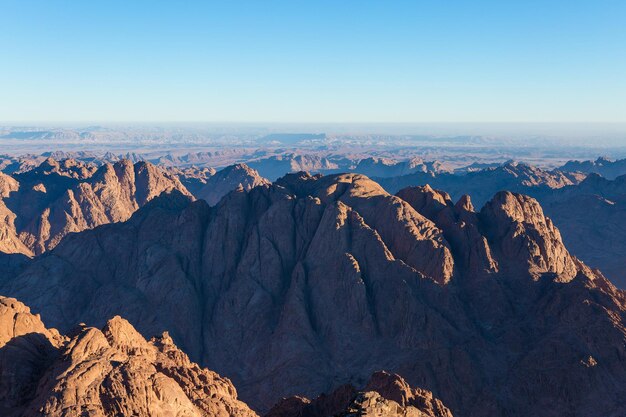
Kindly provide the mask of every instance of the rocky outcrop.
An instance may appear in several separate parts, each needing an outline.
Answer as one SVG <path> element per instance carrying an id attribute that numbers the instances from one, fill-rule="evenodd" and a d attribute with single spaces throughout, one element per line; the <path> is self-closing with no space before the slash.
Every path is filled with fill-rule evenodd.
<path id="1" fill-rule="evenodd" d="M 443 405 L 441 401 L 433 397 L 431 392 L 417 388 L 413 388 L 400 376 L 382 371 L 374 373 L 363 389 L 359 391 L 351 385 L 345 385 L 338 388 L 329 394 L 323 394 L 312 400 L 300 397 L 293 397 L 282 399 L 264 417 L 316 417 L 339 416 L 381 416 L 446 417 L 452 417 L 451 411 Z"/>
<path id="2" fill-rule="evenodd" d="M 544 216 L 542 208 L 536 200 L 529 197 L 508 192 L 500 192 L 481 209 L 480 217 L 490 241 L 500 257 L 508 259 L 509 268 L 516 270 L 528 271 L 537 277 L 546 273 L 555 273 L 561 281 L 569 281 L 577 275 L 579 268 L 576 261 L 569 253 L 563 243 L 559 232 L 550 219 Z"/>
<path id="3" fill-rule="evenodd" d="M 175 192 L 153 199 L 126 221 L 70 235 L 51 251 L 29 263 L 21 274 L 0 280 L 1 291 L 25 301 L 42 313 L 52 325 L 66 331 L 81 321 L 104 327 L 107 316 L 124 315 L 144 336 L 166 331 L 194 360 L 234 380 L 243 400 L 263 413 L 284 396 L 312 397 L 347 383 L 362 388 L 373 371 L 385 369 L 403 376 L 409 384 L 430 391 L 457 416 L 600 416 L 625 414 L 626 387 L 625 296 L 607 280 L 566 252 L 557 231 L 534 200 L 512 193 L 498 194 L 478 213 L 467 197 L 455 204 L 444 194 L 431 189 L 411 189 L 393 197 L 368 178 L 357 174 L 318 176 L 300 174 L 287 176 L 273 184 L 228 193 L 214 208 Z"/>
<path id="4" fill-rule="evenodd" d="M 39 317 L 31 314 L 29 309 L 15 299 L 0 297 L 0 410 L 3 416 L 60 416 L 67 417 L 87 415 L 107 416 L 220 416 L 255 417 L 255 413 L 237 399 L 236 390 L 230 381 L 191 362 L 185 354 L 176 347 L 167 333 L 147 341 L 125 320 L 118 316 L 108 321 L 102 330 L 81 325 L 72 330 L 70 337 L 60 336 L 56 330 L 46 329 Z"/>
<path id="5" fill-rule="evenodd" d="M 207 179 L 205 184 L 199 190 L 195 195 L 198 199 L 203 199 L 211 205 L 216 205 L 226 194 L 235 189 L 240 188 L 247 191 L 257 186 L 271 184 L 268 180 L 260 176 L 258 172 L 244 164 L 237 164 L 225 168 L 219 171 Z"/>

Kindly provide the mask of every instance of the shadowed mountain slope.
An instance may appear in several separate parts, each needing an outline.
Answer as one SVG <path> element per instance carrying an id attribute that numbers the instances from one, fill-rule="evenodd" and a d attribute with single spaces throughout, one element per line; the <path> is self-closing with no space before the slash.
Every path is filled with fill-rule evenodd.
<path id="1" fill-rule="evenodd" d="M 293 395 L 315 396 L 347 383 L 363 387 L 374 370 L 387 369 L 404 377 L 409 384 L 431 391 L 457 416 L 560 416 L 567 415 L 602 416 L 626 413 L 625 294 L 568 252 L 557 229 L 534 198 L 508 192 L 498 193 L 477 213 L 467 197 L 454 204 L 446 194 L 427 187 L 406 189 L 394 197 L 363 175 L 347 174 L 324 177 L 301 173 L 286 176 L 274 184 L 231 192 L 213 208 L 173 191 L 149 202 L 126 222 L 107 225 L 67 237 L 57 248 L 33 260 L 20 275 L 5 278 L 0 285 L 3 293 L 20 298 L 44 315 L 51 324 L 65 331 L 79 321 L 102 327 L 105 318 L 121 314 L 146 335 L 167 331 L 192 359 L 232 379 L 245 401 L 259 411 L 267 411 L 280 398 Z"/>

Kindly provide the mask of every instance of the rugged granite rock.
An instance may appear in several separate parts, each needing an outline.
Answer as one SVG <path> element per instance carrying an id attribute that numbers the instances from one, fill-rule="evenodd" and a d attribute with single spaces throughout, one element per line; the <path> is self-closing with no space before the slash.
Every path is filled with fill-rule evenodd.
<path id="1" fill-rule="evenodd" d="M 457 416 L 603 416 L 626 414 L 626 305 L 625 296 L 598 272 L 590 269 L 566 251 L 557 230 L 534 199 L 511 193 L 499 193 L 477 213 L 467 197 L 454 204 L 446 195 L 430 188 L 408 189 L 393 197 L 365 176 L 354 174 L 323 177 L 302 174 L 286 176 L 274 184 L 230 192 L 214 208 L 175 192 L 153 199 L 126 221 L 68 236 L 53 250 L 28 263 L 22 273 L 1 279 L 0 291 L 26 301 L 64 332 L 80 321 L 103 326 L 105 318 L 118 314 L 128 318 L 143 335 L 166 331 L 195 360 L 234 380 L 244 401 L 264 413 L 280 398 L 296 395 L 310 397 L 348 383 L 363 387 L 374 370 L 385 369 L 403 376 L 410 384 L 430 391 Z"/>
<path id="2" fill-rule="evenodd" d="M 213 175 L 207 178 L 206 183 L 199 189 L 195 195 L 198 199 L 202 199 L 206 201 L 211 205 L 215 205 L 227 194 L 231 191 L 240 187 L 247 191 L 259 185 L 267 185 L 271 182 L 260 176 L 258 172 L 244 164 L 237 164 L 224 168 Z"/>
<path id="3" fill-rule="evenodd" d="M 46 328 L 38 316 L 31 314 L 29 308 L 13 298 L 0 297 L 0 411 L 3 416 L 40 416 L 63 417 L 84 416 L 190 416 L 220 416 L 255 417 L 255 413 L 237 399 L 236 390 L 230 381 L 191 362 L 185 354 L 176 347 L 167 333 L 147 341 L 125 320 L 118 316 L 108 321 L 102 330 L 81 325 L 73 329 L 69 337 L 62 336 L 55 330 Z"/>
<path id="4" fill-rule="evenodd" d="M 126 220 L 140 207 L 163 192 L 175 190 L 190 196 L 188 192 L 175 177 L 148 163 L 139 162 L 134 165 L 125 159 L 113 164 L 106 163 L 96 170 L 91 166 L 71 160 L 57 161 L 48 157 L 38 168 L 11 177 L 0 173 L 0 251 L 7 253 L 39 254 L 54 247 L 67 235 L 104 224 Z"/>
<path id="5" fill-rule="evenodd" d="M 312 400 L 300 397 L 293 397 L 282 399 L 264 417 L 317 417 L 340 416 L 380 416 L 399 417 L 403 416 L 420 417 L 452 417 L 451 411 L 439 400 L 433 397 L 432 393 L 426 390 L 410 387 L 406 381 L 398 375 L 388 373 L 383 371 L 375 372 L 362 390 L 358 390 L 351 385 L 345 385 L 338 388 L 329 394 L 323 394 Z"/>

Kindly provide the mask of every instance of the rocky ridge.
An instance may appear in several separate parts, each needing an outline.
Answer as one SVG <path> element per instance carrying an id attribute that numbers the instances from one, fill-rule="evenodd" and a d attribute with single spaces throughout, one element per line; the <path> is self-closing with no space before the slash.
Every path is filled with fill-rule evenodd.
<path id="1" fill-rule="evenodd" d="M 11 176 L 0 174 L 1 199 L 0 204 L 0 251 L 7 253 L 40 254 L 54 247 L 69 233 L 90 229 L 100 225 L 127 220 L 136 210 L 163 192 L 178 191 L 191 197 L 189 193 L 176 178 L 149 163 L 139 162 L 134 165 L 127 160 L 122 160 L 113 164 L 106 163 L 97 169 L 89 165 L 71 160 L 58 161 L 48 158 L 35 169 Z"/>

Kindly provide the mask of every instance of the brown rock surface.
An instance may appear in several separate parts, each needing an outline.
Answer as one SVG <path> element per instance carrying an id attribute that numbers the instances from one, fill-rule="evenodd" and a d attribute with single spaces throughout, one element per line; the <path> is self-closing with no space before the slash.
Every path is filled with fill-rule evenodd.
<path id="1" fill-rule="evenodd" d="M 326 176 L 290 175 L 272 185 L 231 192 L 213 208 L 175 192 L 152 200 L 125 222 L 105 226 L 69 236 L 52 251 L 30 263 L 21 274 L 0 280 L 1 291 L 29 302 L 55 326 L 65 330 L 80 321 L 104 325 L 103 319 L 118 314 L 128 318 L 143 335 L 169 331 L 173 339 L 195 360 L 233 379 L 245 401 L 264 412 L 281 397 L 318 395 L 346 383 L 362 387 L 373 371 L 386 368 L 439 397 L 456 416 L 606 416 L 626 413 L 625 296 L 598 272 L 591 270 L 567 252 L 555 228 L 534 200 L 515 194 L 499 194 L 477 214 L 467 197 L 456 205 L 434 190 L 413 190 L 402 198 L 389 195 L 368 178 L 357 174 Z M 428 204 L 411 206 L 410 194 Z"/>
<path id="2" fill-rule="evenodd" d="M 255 413 L 237 399 L 236 390 L 230 381 L 189 361 L 188 357 L 175 346 L 167 334 L 147 341 L 125 320 L 119 317 L 109 320 L 102 330 L 83 326 L 74 330 L 70 338 L 61 337 L 56 330 L 47 330 L 39 318 L 31 314 L 29 309 L 15 299 L 0 297 L 0 410 L 3 416 L 53 416 L 64 417 L 85 416 L 218 416 L 255 417 Z"/>
<path id="3" fill-rule="evenodd" d="M 152 164 L 139 162 L 134 165 L 127 160 L 122 160 L 113 164 L 105 163 L 96 171 L 89 166 L 72 160 L 57 161 L 48 157 L 38 168 L 11 177 L 1 174 L 0 185 L 0 251 L 7 253 L 40 254 L 54 247 L 67 235 L 104 224 L 126 220 L 140 207 L 163 192 L 175 190 L 190 196 L 188 192 L 175 176 L 164 172 Z"/>

